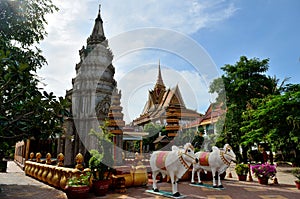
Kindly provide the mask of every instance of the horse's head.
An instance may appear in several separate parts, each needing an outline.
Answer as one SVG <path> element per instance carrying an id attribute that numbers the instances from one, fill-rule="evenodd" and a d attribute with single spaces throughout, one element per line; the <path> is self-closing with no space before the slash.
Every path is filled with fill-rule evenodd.
<path id="1" fill-rule="evenodd" d="M 194 148 L 192 144 L 190 143 L 186 143 L 183 148 L 183 152 L 185 155 L 186 156 L 185 159 L 189 159 L 189 162 L 196 161 L 197 164 L 198 160 L 195 155 L 194 152 L 195 149 Z"/>
<path id="2" fill-rule="evenodd" d="M 184 148 L 185 152 L 186 151 L 189 149 L 193 151 L 194 151 L 194 148 L 192 144 L 190 143 L 186 143 L 183 148 Z"/>
<path id="3" fill-rule="evenodd" d="M 225 144 L 223 150 L 225 151 L 224 154 L 225 155 L 227 156 L 225 157 L 231 161 L 234 161 L 235 163 L 236 159 L 236 156 L 233 150 L 232 151 L 232 147 L 228 144 Z"/>

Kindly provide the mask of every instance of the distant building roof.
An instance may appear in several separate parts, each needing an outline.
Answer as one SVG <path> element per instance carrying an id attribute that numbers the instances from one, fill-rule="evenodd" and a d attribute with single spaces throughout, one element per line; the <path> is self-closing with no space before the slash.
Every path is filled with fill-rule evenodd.
<path id="1" fill-rule="evenodd" d="M 227 111 L 223 109 L 222 110 L 222 105 L 214 103 L 211 103 L 206 112 L 205 115 L 200 118 L 197 119 L 185 125 L 183 128 L 186 128 L 184 129 L 195 127 L 209 124 L 217 122 L 220 116 L 224 114 Z"/>
<path id="2" fill-rule="evenodd" d="M 200 118 L 201 115 L 196 111 L 192 110 L 186 108 L 184 102 L 178 85 L 174 88 L 170 89 L 166 89 L 162 79 L 160 64 L 158 67 L 158 76 L 156 84 L 153 90 L 149 90 L 148 99 L 140 116 L 133 121 L 133 125 L 142 125 L 148 123 L 152 121 L 158 121 L 166 118 L 166 113 L 169 107 L 175 108 L 178 114 L 178 118 L 183 119 L 192 120 L 196 118 Z"/>
<path id="3" fill-rule="evenodd" d="M 161 143 L 169 143 L 170 141 L 166 135 L 161 136 L 157 137 L 155 141 L 153 143 L 155 144 L 160 142 Z"/>

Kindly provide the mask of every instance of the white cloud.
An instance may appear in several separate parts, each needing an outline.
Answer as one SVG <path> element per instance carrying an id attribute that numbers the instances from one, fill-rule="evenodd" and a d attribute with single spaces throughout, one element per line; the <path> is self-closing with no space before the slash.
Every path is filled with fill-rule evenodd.
<path id="1" fill-rule="evenodd" d="M 109 35 L 115 35 L 121 33 L 121 32 L 143 27 L 162 27 L 174 30 L 188 34 L 192 34 L 202 28 L 211 26 L 215 23 L 226 19 L 232 15 L 236 10 L 232 3 L 222 0 L 214 0 L 216 1 L 205 0 L 199 1 L 195 0 L 191 1 L 179 0 L 166 0 L 162 1 L 158 0 L 147 1 L 131 0 L 127 0 L 126 3 L 120 3 L 120 1 L 114 0 L 103 2 L 103 13 L 104 21 L 107 21 L 107 26 L 106 30 Z M 120 13 L 117 15 L 113 13 Z"/>
<path id="2" fill-rule="evenodd" d="M 234 14 L 236 10 L 233 4 L 223 0 L 212 1 L 208 0 L 199 1 L 195 0 L 191 1 L 179 0 L 163 0 L 165 1 L 153 0 L 144 1 L 136 0 L 129 0 L 123 1 L 112 0 L 101 2 L 102 6 L 101 11 L 102 18 L 104 22 L 104 30 L 107 38 L 118 45 L 111 44 L 111 49 L 118 59 L 115 63 L 116 71 L 116 79 L 129 78 L 134 67 L 126 67 L 129 66 L 134 66 L 139 69 L 142 64 L 157 63 L 159 59 L 164 59 L 164 64 L 169 66 L 175 73 L 179 71 L 182 78 L 182 82 L 178 82 L 183 96 L 188 106 L 189 97 L 186 97 L 187 85 L 189 85 L 191 93 L 196 93 L 195 96 L 197 103 L 203 100 L 207 103 L 208 99 L 201 97 L 204 93 L 193 86 L 199 78 L 205 77 L 206 84 L 210 81 L 212 77 L 206 74 L 208 69 L 214 67 L 209 60 L 198 54 L 192 54 L 200 49 L 197 45 L 193 45 L 193 49 L 188 50 L 182 41 L 178 43 L 178 35 L 171 36 L 167 34 L 167 38 L 163 34 L 164 30 L 159 33 L 151 32 L 147 36 L 143 33 L 144 40 L 139 39 L 123 40 L 117 42 L 118 35 L 129 31 L 147 27 L 167 29 L 177 31 L 184 34 L 190 35 L 204 28 L 210 28 L 226 19 Z M 44 67 L 37 73 L 44 79 L 43 82 L 48 85 L 44 88 L 48 91 L 52 91 L 58 96 L 65 96 L 65 90 L 72 88 L 71 82 L 75 75 L 75 66 L 79 59 L 78 51 L 84 45 L 86 45 L 86 40 L 91 33 L 98 10 L 99 1 L 95 0 L 52 0 L 60 8 L 59 12 L 48 16 L 48 27 L 47 25 L 48 37 L 40 44 L 49 65 Z M 199 71 L 198 77 L 194 77 L 194 73 L 167 59 L 171 56 L 158 52 L 151 57 L 145 53 L 141 54 L 137 53 L 134 57 L 129 55 L 128 49 L 139 51 L 145 47 L 149 46 L 149 44 L 153 45 L 158 51 L 157 45 L 167 49 L 168 53 L 174 53 L 191 64 Z M 154 79 L 146 81 L 146 77 L 133 75 L 143 88 L 147 90 Z M 146 71 L 145 73 L 149 78 L 155 76 L 154 81 L 156 81 L 157 68 Z M 132 91 L 129 83 L 127 83 L 128 88 L 122 88 L 123 96 L 130 95 L 124 91 Z M 129 98 L 137 103 L 142 103 L 136 101 L 137 96 Z M 164 74 L 165 81 L 168 82 L 168 74 Z M 136 104 L 137 109 L 141 110 L 140 104 Z M 189 80 L 185 86 L 183 79 Z M 175 86 L 170 79 L 170 86 Z M 198 62 L 199 58 L 202 61 L 200 66 Z M 207 73 L 215 75 L 214 71 Z M 120 88 L 125 86 L 118 83 Z M 125 53 L 121 57 L 119 52 Z M 129 110 L 135 114 L 137 111 Z M 188 107 L 195 109 L 200 107 Z M 205 70 L 200 68 L 205 66 Z M 137 38 L 142 35 L 136 35 Z M 144 106 L 145 100 L 142 102 Z"/>

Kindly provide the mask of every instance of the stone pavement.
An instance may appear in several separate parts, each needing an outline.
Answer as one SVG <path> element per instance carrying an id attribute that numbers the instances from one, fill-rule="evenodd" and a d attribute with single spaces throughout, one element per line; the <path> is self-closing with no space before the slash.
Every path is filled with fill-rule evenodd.
<path id="1" fill-rule="evenodd" d="M 7 199 L 25 199 L 29 198 L 34 199 L 40 199 L 44 198 L 53 199 L 51 198 L 60 199 L 65 199 L 67 198 L 64 192 L 57 190 L 54 188 L 25 175 L 22 169 L 12 161 L 8 161 L 7 173 L 0 173 L 0 198 Z"/>
<path id="2" fill-rule="evenodd" d="M 293 199 L 300 198 L 300 190 L 296 189 L 294 182 L 295 178 L 290 173 L 290 167 L 277 167 L 278 172 L 277 176 L 279 184 L 275 185 L 269 180 L 270 185 L 258 185 L 256 177 L 253 177 L 254 182 L 242 182 L 238 181 L 234 171 L 234 165 L 230 169 L 233 177 L 231 178 L 226 177 L 222 182 L 225 188 L 224 190 L 217 190 L 209 188 L 197 187 L 193 187 L 189 185 L 189 182 L 180 182 L 179 187 L 180 194 L 186 195 L 186 199 L 246 199 L 250 198 L 252 199 L 256 198 L 265 199 Z M 8 164 L 8 168 L 7 173 L 0 173 L 0 199 L 39 199 L 43 198 L 52 199 L 67 199 L 66 194 L 62 191 L 54 188 L 25 175 L 24 173 L 14 162 L 10 161 Z M 89 199 L 103 198 L 108 199 L 165 199 L 165 197 L 158 196 L 147 193 L 145 191 L 152 188 L 150 183 L 146 187 L 138 187 L 128 188 L 126 194 L 118 194 L 110 193 L 103 197 L 97 197 L 93 196 L 93 193 L 90 193 Z M 158 183 L 160 190 L 170 191 L 171 187 L 170 183 Z M 211 184 L 211 182 L 205 182 L 203 183 Z"/>

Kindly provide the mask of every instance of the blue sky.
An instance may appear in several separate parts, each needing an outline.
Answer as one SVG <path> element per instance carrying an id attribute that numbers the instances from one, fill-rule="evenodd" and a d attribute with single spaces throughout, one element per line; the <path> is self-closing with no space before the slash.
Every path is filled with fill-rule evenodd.
<path id="1" fill-rule="evenodd" d="M 278 78 L 282 80 L 286 77 L 291 77 L 289 83 L 300 83 L 300 27 L 297 21 L 300 17 L 300 1 L 294 0 L 257 0 L 251 1 L 201 0 L 163 0 L 150 0 L 146 1 L 134 0 L 121 1 L 115 0 L 104 1 L 94 0 L 53 0 L 61 10 L 57 13 L 48 16 L 48 37 L 40 44 L 44 55 L 48 61 L 48 65 L 38 72 L 46 85 L 45 90 L 54 92 L 57 96 L 64 96 L 67 89 L 71 89 L 71 79 L 75 77 L 75 64 L 79 62 L 78 50 L 86 43 L 86 39 L 91 33 L 98 10 L 99 1 L 101 5 L 101 13 L 104 24 L 104 31 L 110 43 L 110 47 L 115 55 L 114 65 L 116 69 L 115 77 L 122 92 L 122 104 L 127 123 L 137 117 L 141 111 L 147 98 L 148 90 L 153 88 L 156 81 L 158 60 L 161 62 L 163 79 L 167 87 L 174 87 L 178 84 L 188 108 L 204 113 L 210 102 L 215 97 L 207 93 L 209 83 L 213 78 L 222 74 L 220 68 L 225 64 L 233 64 L 238 61 L 240 56 L 245 55 L 249 58 L 257 57 L 261 59 L 270 58 L 270 67 L 267 74 Z M 118 56 L 118 49 L 131 49 L 122 56 Z"/>
<path id="2" fill-rule="evenodd" d="M 300 83 L 300 34 L 299 17 L 300 19 L 300 2 L 295 0 L 281 0 L 269 1 L 258 0 L 254 1 L 235 1 L 235 6 L 237 10 L 233 16 L 229 19 L 224 21 L 211 29 L 204 29 L 192 35 L 192 37 L 197 39 L 206 49 L 212 57 L 218 67 L 227 63 L 232 64 L 237 60 L 239 56 L 244 55 L 248 57 L 257 57 L 261 59 L 270 58 L 270 66 L 268 74 L 275 75 L 279 78 L 291 77 L 290 83 Z"/>

